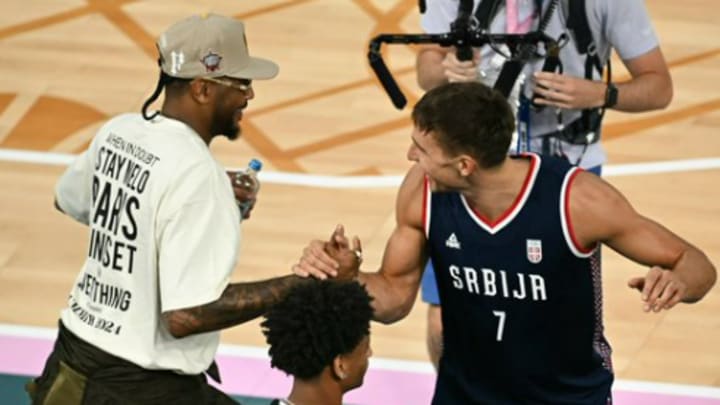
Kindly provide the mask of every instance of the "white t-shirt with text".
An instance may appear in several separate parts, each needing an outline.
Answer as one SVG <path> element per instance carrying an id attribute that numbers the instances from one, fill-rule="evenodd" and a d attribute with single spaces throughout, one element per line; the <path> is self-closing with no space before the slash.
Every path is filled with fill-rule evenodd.
<path id="1" fill-rule="evenodd" d="M 178 339 L 171 336 L 159 317 L 163 311 L 199 306 L 218 299 L 228 284 L 236 262 L 240 238 L 240 219 L 230 182 L 222 166 L 215 160 L 198 134 L 182 122 L 160 116 L 148 122 L 139 114 L 123 114 L 112 119 L 101 128 L 89 147 L 65 172 L 56 186 L 56 200 L 62 211 L 90 227 L 90 237 L 86 260 L 70 293 L 68 306 L 61 314 L 62 323 L 77 336 L 103 350 L 147 369 L 163 369 L 185 374 L 197 374 L 207 369 L 214 358 L 219 342 L 219 332 L 202 333 Z"/>

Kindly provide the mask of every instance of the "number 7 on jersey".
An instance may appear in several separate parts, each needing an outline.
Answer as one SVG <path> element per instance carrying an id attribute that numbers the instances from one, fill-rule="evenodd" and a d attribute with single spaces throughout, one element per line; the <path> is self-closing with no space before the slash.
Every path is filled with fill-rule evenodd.
<path id="1" fill-rule="evenodd" d="M 506 315 L 505 311 L 493 311 L 493 314 L 498 317 L 498 326 L 496 336 L 496 341 L 502 341 L 504 329 Z"/>

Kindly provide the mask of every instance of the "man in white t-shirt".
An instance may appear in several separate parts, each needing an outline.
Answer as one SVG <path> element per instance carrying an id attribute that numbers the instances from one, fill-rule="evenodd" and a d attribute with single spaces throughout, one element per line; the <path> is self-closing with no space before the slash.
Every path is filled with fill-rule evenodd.
<path id="1" fill-rule="evenodd" d="M 205 372 L 216 380 L 220 379 L 213 361 L 219 342 L 219 331 L 261 316 L 293 286 L 306 281 L 292 275 L 253 283 L 228 283 L 237 260 L 241 218 L 237 202 L 255 202 L 254 187 L 246 187 L 247 178 L 233 186 L 224 168 L 212 156 L 208 147 L 213 138 L 221 134 L 231 139 L 239 138 L 242 113 L 254 95 L 251 80 L 274 78 L 279 70 L 274 62 L 249 56 L 242 22 L 214 14 L 189 18 L 172 25 L 158 40 L 161 72 L 156 90 L 143 107 L 142 113 L 119 114 L 101 127 L 87 151 L 80 155 L 62 176 L 56 188 L 56 207 L 90 228 L 86 260 L 69 295 L 68 307 L 62 311 L 58 339 L 42 375 L 28 386 L 34 404 L 215 404 L 236 403 L 206 383 Z M 161 111 L 148 115 L 147 108 L 165 90 L 165 99 Z"/>
<path id="2" fill-rule="evenodd" d="M 621 83 L 606 83 L 596 68 L 591 70 L 592 78 L 586 79 L 586 56 L 579 53 L 576 44 L 579 30 L 568 30 L 569 1 L 509 0 L 473 0 L 473 15 L 477 17 L 480 3 L 491 2 L 496 14 L 491 16 L 487 29 L 491 33 L 519 33 L 538 30 L 542 19 L 548 20 L 543 32 L 555 39 L 567 34 L 567 40 L 558 53 L 563 72 L 541 72 L 546 58 L 538 56 L 526 64 L 520 80 L 516 84 L 511 98 L 514 108 L 518 98 L 527 101 L 519 105 L 529 106 L 529 99 L 543 108 L 526 108 L 527 114 L 519 113 L 519 127 L 528 128 L 527 136 L 519 135 L 519 145 L 511 148 L 511 153 L 529 151 L 567 159 L 570 163 L 599 175 L 607 157 L 599 141 L 601 130 L 597 115 L 587 114 L 587 120 L 596 124 L 593 128 L 586 128 L 584 111 L 596 113 L 602 108 L 628 112 L 641 112 L 667 107 L 672 97 L 672 81 L 643 0 L 585 0 L 576 2 L 571 6 L 584 5 L 587 24 L 599 62 L 604 65 L 610 57 L 611 50 L 615 49 L 631 76 Z M 474 60 L 459 61 L 453 48 L 430 45 L 421 49 L 417 58 L 417 77 L 419 85 L 426 91 L 449 82 L 480 81 L 489 86 L 494 85 L 505 60 L 496 44 L 476 49 Z M 433 266 L 429 263 L 422 280 L 422 300 L 429 304 L 427 340 L 431 360 L 437 366 L 442 348 L 442 323 L 440 315 L 440 302 Z M 434 0 L 429 2 L 420 22 L 425 31 L 433 34 L 449 32 L 458 14 L 459 1 L 455 0 Z"/>

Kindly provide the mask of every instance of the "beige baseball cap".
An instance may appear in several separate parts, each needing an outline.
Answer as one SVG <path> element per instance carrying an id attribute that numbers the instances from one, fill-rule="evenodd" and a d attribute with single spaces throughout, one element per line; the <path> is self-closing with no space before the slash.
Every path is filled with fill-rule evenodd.
<path id="1" fill-rule="evenodd" d="M 242 79 L 271 79 L 277 75 L 279 69 L 277 64 L 269 60 L 251 57 L 248 52 L 247 39 L 245 35 L 244 24 L 239 20 L 215 14 L 208 14 L 202 16 L 196 15 L 176 23 L 161 35 L 156 44 L 160 53 L 160 63 L 162 71 L 175 78 L 218 77 L 224 76 Z"/>

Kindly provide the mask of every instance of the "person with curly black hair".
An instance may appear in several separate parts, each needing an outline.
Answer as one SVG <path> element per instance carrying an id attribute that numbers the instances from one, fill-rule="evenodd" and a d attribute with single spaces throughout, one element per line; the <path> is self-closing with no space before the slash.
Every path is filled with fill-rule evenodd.
<path id="1" fill-rule="evenodd" d="M 365 288 L 356 282 L 319 281 L 293 288 L 284 299 L 266 314 L 266 318 L 261 325 L 268 344 L 272 367 L 279 369 L 294 377 L 292 390 L 288 398 L 274 400 L 270 405 L 341 405 L 343 393 L 362 385 L 368 366 L 368 360 L 372 353 L 369 339 L 370 321 L 373 314 L 370 297 Z"/>

